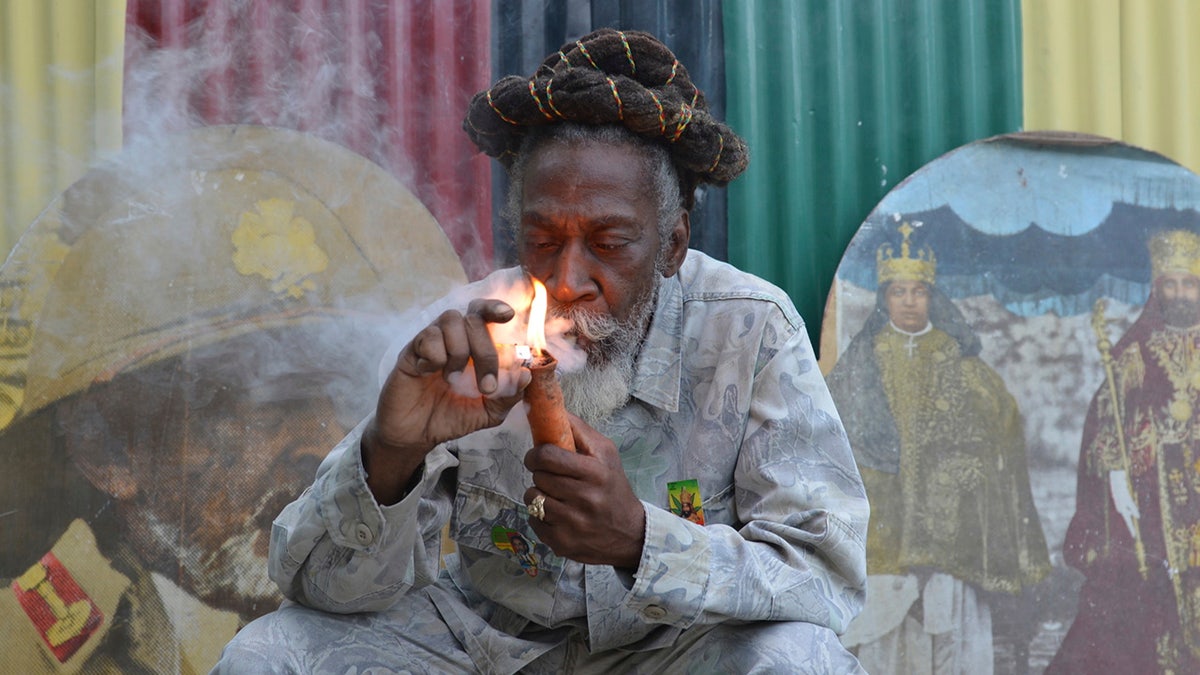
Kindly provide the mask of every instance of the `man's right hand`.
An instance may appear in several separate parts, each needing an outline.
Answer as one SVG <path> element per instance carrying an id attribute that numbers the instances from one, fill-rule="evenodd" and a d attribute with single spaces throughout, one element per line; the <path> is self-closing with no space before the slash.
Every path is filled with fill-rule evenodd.
<path id="1" fill-rule="evenodd" d="M 363 455 L 368 484 L 379 504 L 391 504 L 400 500 L 414 473 L 436 445 L 500 423 L 520 398 L 530 378 L 529 370 L 515 366 L 501 371 L 499 355 L 487 327 L 489 323 L 506 323 L 515 315 L 513 308 L 499 299 L 473 300 L 465 314 L 452 310 L 445 312 L 413 338 L 402 350 L 381 391 L 374 420 L 363 436 Z M 466 377 L 473 365 L 475 389 L 454 381 Z"/>

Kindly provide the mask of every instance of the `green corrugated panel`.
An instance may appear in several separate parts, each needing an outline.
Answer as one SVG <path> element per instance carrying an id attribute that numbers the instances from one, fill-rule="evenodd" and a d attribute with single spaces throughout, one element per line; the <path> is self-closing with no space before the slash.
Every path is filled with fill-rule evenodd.
<path id="1" fill-rule="evenodd" d="M 727 120 L 750 144 L 752 155 L 749 171 L 729 187 L 729 261 L 783 286 L 806 319 L 814 344 L 819 343 L 819 321 L 839 260 L 859 225 L 887 192 L 920 166 L 967 142 L 1020 129 L 1022 114 L 1020 0 L 725 0 L 723 7 L 727 85 Z"/>

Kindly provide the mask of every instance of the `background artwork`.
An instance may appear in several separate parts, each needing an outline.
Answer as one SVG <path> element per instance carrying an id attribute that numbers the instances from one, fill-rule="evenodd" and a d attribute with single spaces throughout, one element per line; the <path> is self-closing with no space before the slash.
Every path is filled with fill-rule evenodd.
<path id="1" fill-rule="evenodd" d="M 266 557 L 271 520 L 310 483 L 324 455 L 373 408 L 381 358 L 401 324 L 400 312 L 466 281 L 458 257 L 427 210 L 383 169 L 346 149 L 299 132 L 252 126 L 210 127 L 138 143 L 65 190 L 25 233 L 0 272 L 0 527 L 0 652 L 13 672 L 207 672 L 238 627 L 278 606 L 281 596 L 267 576 Z"/>
<path id="2" fill-rule="evenodd" d="M 892 431 L 864 425 L 863 401 L 842 401 L 836 382 L 854 367 L 841 361 L 867 326 L 887 322 L 887 299 L 879 296 L 881 273 L 907 256 L 918 268 L 923 255 L 934 278 L 929 306 L 952 318 L 947 354 L 973 351 L 979 363 L 974 381 L 984 382 L 991 371 L 1014 402 L 1018 423 L 1007 436 L 1019 446 L 1028 480 L 1014 482 L 1008 504 L 1019 512 L 1027 489 L 1050 568 L 1037 574 L 1037 533 L 1029 530 L 1019 538 L 1035 558 L 1023 561 L 1024 582 L 1016 595 L 985 588 L 978 599 L 989 606 L 990 621 L 975 621 L 975 634 L 990 633 L 996 673 L 1042 672 L 1054 657 L 1074 619 L 1083 574 L 1063 561 L 1063 542 L 1075 509 L 1077 472 L 1086 416 L 1094 395 L 1106 382 L 1094 322 L 1114 345 L 1126 333 L 1151 296 L 1152 280 L 1149 241 L 1154 233 L 1172 230 L 1200 232 L 1200 178 L 1159 155 L 1101 138 L 1072 135 L 1015 134 L 962 146 L 916 172 L 886 196 L 865 221 L 842 258 L 826 310 L 822 333 L 822 364 L 860 460 L 887 474 L 888 452 L 872 458 L 861 451 L 878 443 L 862 441 L 861 434 L 885 436 Z M 892 621 L 900 622 L 932 577 L 928 570 L 916 575 L 916 587 L 905 586 L 903 570 L 894 570 Z M 853 634 L 851 640 L 883 640 L 883 631 Z M 964 574 L 949 575 L 980 591 L 981 583 Z M 937 419 L 911 410 L 900 414 L 904 419 Z M 913 438 L 917 431 L 901 428 L 899 436 Z M 926 431 L 922 437 L 932 444 L 938 433 Z M 882 377 L 907 382 L 915 380 L 883 373 Z M 892 406 L 876 391 L 876 405 Z M 916 522 L 933 517 L 928 510 L 916 516 Z M 945 624 L 966 625 L 959 615 Z M 881 562 L 868 560 L 873 576 Z M 951 396 L 946 405 L 954 405 L 964 397 Z M 884 526 L 873 513 L 872 528 Z M 910 229 L 905 252 L 903 230 Z"/>

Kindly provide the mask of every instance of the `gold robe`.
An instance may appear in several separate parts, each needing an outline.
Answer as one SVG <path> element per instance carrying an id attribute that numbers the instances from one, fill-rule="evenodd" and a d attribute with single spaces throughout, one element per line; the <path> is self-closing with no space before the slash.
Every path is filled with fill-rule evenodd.
<path id="1" fill-rule="evenodd" d="M 1046 543 L 1031 496 L 1021 419 L 1015 401 L 997 374 L 977 357 L 962 357 L 957 341 L 936 328 L 915 337 L 886 327 L 875 336 L 873 353 L 888 404 L 900 438 L 899 469 L 897 474 L 861 467 L 872 509 L 868 541 L 868 566 L 871 574 L 904 574 L 915 568 L 937 569 L 985 590 L 1015 593 L 1045 577 L 1050 570 Z"/>

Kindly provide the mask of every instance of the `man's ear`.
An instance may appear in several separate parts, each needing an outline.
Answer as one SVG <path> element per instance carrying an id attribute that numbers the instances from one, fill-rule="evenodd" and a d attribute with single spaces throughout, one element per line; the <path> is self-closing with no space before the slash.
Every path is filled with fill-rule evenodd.
<path id="1" fill-rule="evenodd" d="M 664 277 L 670 277 L 677 273 L 685 260 L 690 242 L 690 224 L 689 211 L 680 208 L 678 220 L 670 233 L 670 239 L 662 273 Z"/>
<path id="2" fill-rule="evenodd" d="M 119 437 L 112 437 L 106 422 L 90 402 L 79 398 L 73 398 L 56 403 L 55 424 L 56 433 L 60 434 L 69 459 L 91 484 L 99 490 L 117 500 L 131 500 L 138 492 L 138 486 L 129 462 L 129 448 L 113 447 L 120 444 Z"/>
<path id="3" fill-rule="evenodd" d="M 128 466 L 116 464 L 99 464 L 86 457 L 75 456 L 76 466 L 89 482 L 93 484 L 96 488 L 119 501 L 125 501 L 134 498 L 138 491 L 137 483 Z"/>

